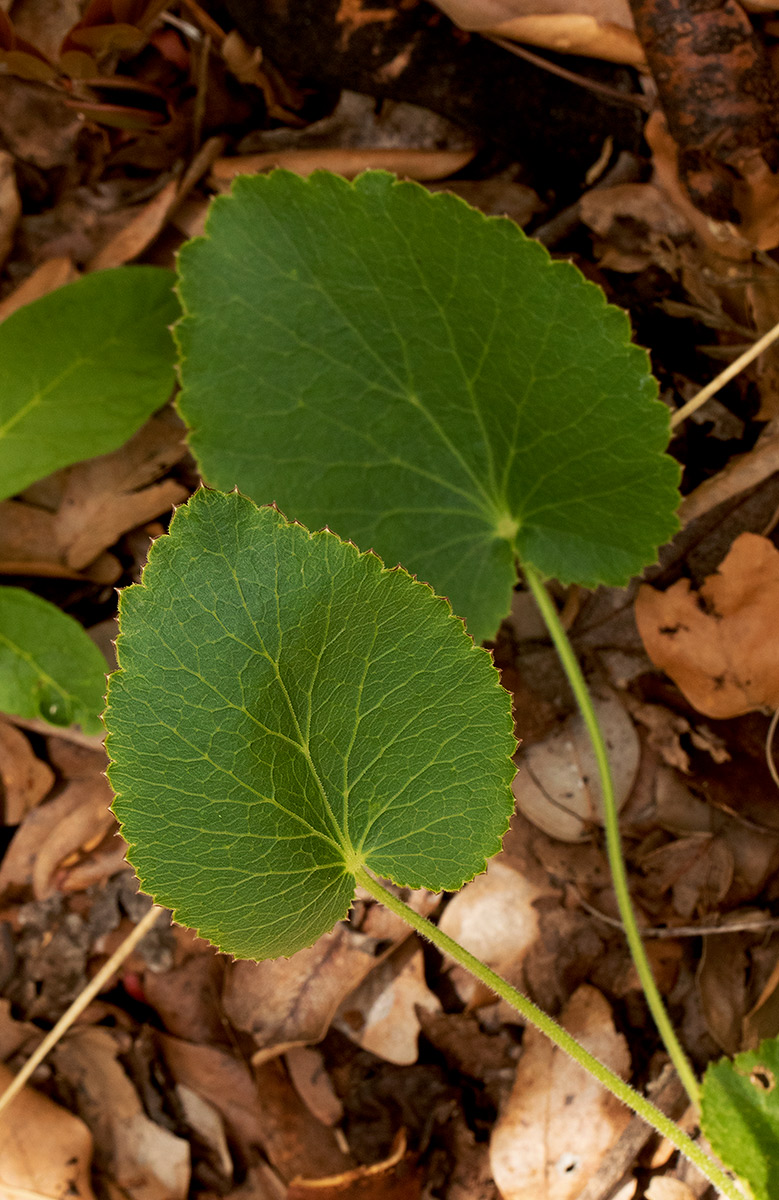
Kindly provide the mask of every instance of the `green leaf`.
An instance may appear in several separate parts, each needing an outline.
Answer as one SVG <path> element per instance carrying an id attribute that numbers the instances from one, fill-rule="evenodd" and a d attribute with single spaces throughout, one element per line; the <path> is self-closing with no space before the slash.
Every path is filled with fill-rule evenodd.
<path id="1" fill-rule="evenodd" d="M 751 1187 L 755 1200 L 775 1200 L 779 1193 L 779 1038 L 762 1041 L 758 1050 L 741 1053 L 732 1060 L 725 1058 L 708 1066 L 702 1088 L 702 1129 L 713 1149 L 723 1162 Z"/>
<path id="2" fill-rule="evenodd" d="M 87 734 L 99 733 L 102 728 L 101 716 L 106 686 L 106 664 L 102 654 L 77 621 L 47 601 L 23 589 L 3 586 L 0 590 L 0 711 L 27 719 L 41 718 L 53 725 L 62 726 L 78 723 Z"/>
<path id="3" fill-rule="evenodd" d="M 98 272 L 73 282 L 15 312 L 0 325 L 0 499 L 17 494 L 34 481 L 77 461 L 109 452 L 122 444 L 170 397 L 174 383 L 174 348 L 169 328 L 180 312 L 172 288 L 172 273 L 157 267 L 136 266 Z"/>
<path id="4" fill-rule="evenodd" d="M 180 254 L 180 295 L 185 315 L 177 330 L 182 360 L 181 412 L 192 427 L 192 445 L 206 479 L 224 490 L 236 485 L 259 502 L 274 502 L 313 528 L 326 525 L 392 564 L 400 562 L 448 597 L 477 640 L 493 635 L 508 609 L 517 555 L 544 575 L 589 586 L 624 583 L 651 560 L 675 529 L 677 466 L 663 454 L 670 428 L 644 351 L 630 345 L 629 320 L 569 263 L 552 262 L 547 252 L 506 219 L 486 218 L 451 195 L 430 193 L 381 172 L 367 172 L 352 184 L 323 172 L 305 180 L 282 171 L 237 179 L 232 195 L 214 201 L 205 236 L 186 245 Z"/>
<path id="5" fill-rule="evenodd" d="M 173 517 L 170 535 L 154 542 L 141 584 L 125 590 L 120 603 L 119 671 L 111 677 L 106 721 L 115 807 L 143 888 L 221 948 L 241 957 L 262 958 L 289 954 L 312 943 L 347 914 L 354 892 L 354 870 L 364 866 L 399 883 L 436 889 L 456 889 L 497 851 L 510 817 L 513 740 L 509 701 L 486 652 L 476 647 L 446 602 L 409 577 L 327 532 L 314 534 L 241 496 L 201 491 Z"/>

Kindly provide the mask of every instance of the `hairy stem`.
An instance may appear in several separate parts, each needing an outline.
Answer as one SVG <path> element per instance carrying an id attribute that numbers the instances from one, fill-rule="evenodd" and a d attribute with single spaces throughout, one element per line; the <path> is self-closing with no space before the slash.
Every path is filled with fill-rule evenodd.
<path id="1" fill-rule="evenodd" d="M 729 1200 L 745 1200 L 745 1196 L 734 1180 L 665 1114 L 580 1045 L 568 1032 L 525 996 L 426 918 L 416 912 L 386 888 L 363 868 L 357 868 L 354 875 L 360 885 L 440 950 L 466 969 L 508 1003 L 526 1020 L 535 1026 L 622 1102 L 639 1115 L 661 1135 L 667 1138 Z"/>
<path id="2" fill-rule="evenodd" d="M 572 689 L 591 741 L 598 767 L 601 784 L 607 854 L 619 911 L 631 955 L 650 1010 L 664 1044 L 692 1103 L 700 1108 L 700 1088 L 698 1080 L 672 1026 L 655 981 L 643 944 L 630 897 L 626 868 L 622 850 L 617 809 L 608 755 L 603 736 L 582 671 L 556 609 L 539 576 L 533 568 L 522 565 L 526 580 L 543 617 Z"/>

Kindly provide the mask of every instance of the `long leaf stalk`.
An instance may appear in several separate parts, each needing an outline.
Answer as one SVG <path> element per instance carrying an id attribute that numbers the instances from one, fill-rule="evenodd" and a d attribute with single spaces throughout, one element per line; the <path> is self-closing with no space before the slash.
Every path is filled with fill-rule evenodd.
<path id="1" fill-rule="evenodd" d="M 632 905 L 621 841 L 617 808 L 608 754 L 603 736 L 580 665 L 554 604 L 537 572 L 531 567 L 523 565 L 525 578 L 542 615 L 570 684 L 592 744 L 600 776 L 607 854 L 619 911 L 631 955 L 650 1010 L 663 1042 L 692 1103 L 700 1109 L 700 1085 L 693 1069 L 677 1037 L 659 992 L 647 957 Z"/>
<path id="2" fill-rule="evenodd" d="M 728 1200 L 745 1200 L 745 1194 L 731 1177 L 665 1114 L 582 1046 L 568 1032 L 528 998 L 425 917 L 415 911 L 376 879 L 364 867 L 356 867 L 354 871 L 357 882 L 376 899 L 382 903 L 441 951 L 467 970 L 509 1004 L 527 1021 L 531 1023 L 621 1101 L 641 1117 L 691 1161 L 703 1175 Z"/>

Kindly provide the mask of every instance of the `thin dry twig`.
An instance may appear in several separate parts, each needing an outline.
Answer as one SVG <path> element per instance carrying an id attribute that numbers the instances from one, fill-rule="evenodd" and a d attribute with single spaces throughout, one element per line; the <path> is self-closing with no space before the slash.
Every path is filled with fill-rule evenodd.
<path id="1" fill-rule="evenodd" d="M 648 113 L 653 105 L 646 97 L 633 93 L 622 92 L 610 86 L 572 71 L 503 37 L 493 34 L 483 33 L 481 36 L 513 54 L 557 76 L 597 94 L 602 95 L 615 102 L 636 107 Z"/>
<path id="2" fill-rule="evenodd" d="M 675 428 L 736 376 L 774 342 L 779 338 L 779 322 L 765 334 L 702 389 L 695 396 L 671 416 L 671 427 Z"/>
<path id="3" fill-rule="evenodd" d="M 762 932 L 779 927 L 779 918 L 759 918 L 757 919 L 746 919 L 726 925 L 708 925 L 702 924 L 673 927 L 669 926 L 641 926 L 640 931 L 642 938 L 669 939 L 680 937 L 697 937 L 738 932 Z M 580 894 L 578 900 L 582 907 L 590 914 L 612 927 L 623 930 L 624 928 L 621 921 L 601 911 L 592 905 Z"/>

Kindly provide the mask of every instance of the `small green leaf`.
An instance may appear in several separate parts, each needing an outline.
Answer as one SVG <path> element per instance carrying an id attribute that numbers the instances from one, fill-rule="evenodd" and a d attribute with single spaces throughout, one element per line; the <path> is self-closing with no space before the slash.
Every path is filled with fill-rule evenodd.
<path id="1" fill-rule="evenodd" d="M 106 663 L 101 653 L 77 621 L 50 603 L 23 589 L 3 586 L 0 590 L 0 711 L 27 719 L 41 718 L 53 725 L 64 726 L 77 722 L 87 734 L 99 733 L 102 728 L 101 716 L 106 686 Z"/>
<path id="2" fill-rule="evenodd" d="M 622 584 L 649 562 L 675 529 L 677 465 L 664 454 L 670 427 L 644 352 L 630 344 L 629 320 L 570 264 L 557 262 L 509 220 L 484 217 L 458 199 L 369 171 L 352 184 L 321 171 L 307 180 L 277 171 L 268 177 L 240 177 L 231 195 L 214 201 L 205 236 L 186 245 L 180 255 L 180 291 L 185 317 L 176 329 L 182 357 L 182 413 L 193 428 L 192 445 L 208 481 L 227 490 L 236 485 L 259 502 L 274 502 L 314 529 L 326 525 L 392 564 L 400 562 L 448 597 L 477 640 L 493 635 L 509 607 L 516 557 L 563 582 Z"/>
<path id="3" fill-rule="evenodd" d="M 308 946 L 346 915 L 354 894 L 354 870 L 362 866 L 407 886 L 454 889 L 481 869 L 498 848 L 510 815 L 513 741 L 509 701 L 486 652 L 476 647 L 446 602 L 425 586 L 325 531 L 316 535 L 241 496 L 202 491 L 176 513 L 169 534 L 153 545 L 142 583 L 123 592 L 120 606 L 119 671 L 111 677 L 106 721 L 116 810 L 143 888 L 224 950 L 243 957 L 274 957 Z"/>
<path id="4" fill-rule="evenodd" d="M 17 494 L 29 484 L 68 464 L 112 451 L 128 439 L 152 413 L 168 400 L 174 385 L 174 346 L 169 330 L 178 313 L 171 272 L 157 267 L 139 266 L 103 271 L 84 277 L 16 311 L 0 325 L 0 499 Z"/>
<path id="5" fill-rule="evenodd" d="M 702 1128 L 713 1149 L 723 1162 L 751 1187 L 755 1200 L 775 1200 L 779 1193 L 779 1038 L 762 1041 L 758 1050 L 741 1053 L 732 1060 L 725 1058 L 707 1067 L 702 1086 Z"/>

